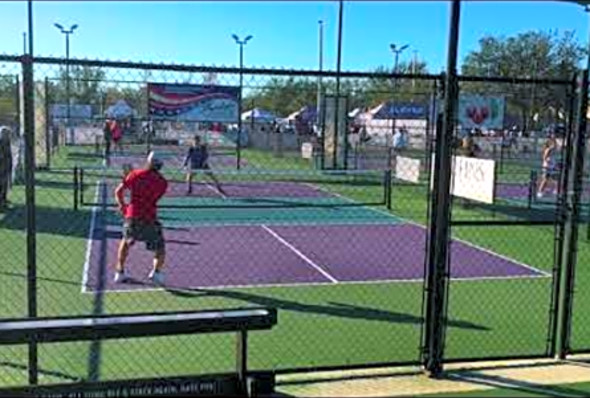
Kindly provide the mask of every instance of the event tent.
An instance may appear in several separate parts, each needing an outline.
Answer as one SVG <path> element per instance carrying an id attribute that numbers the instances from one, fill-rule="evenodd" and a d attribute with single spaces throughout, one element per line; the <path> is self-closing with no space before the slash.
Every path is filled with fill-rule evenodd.
<path id="1" fill-rule="evenodd" d="M 241 118 L 243 121 L 248 120 L 253 120 L 256 122 L 271 122 L 276 120 L 278 118 L 272 112 L 259 108 L 254 108 L 246 112 L 242 113 Z"/>
<path id="2" fill-rule="evenodd" d="M 105 115 L 110 118 L 120 119 L 134 116 L 136 112 L 132 107 L 128 105 L 126 101 L 122 100 L 118 100 L 116 103 L 108 107 L 105 112 Z"/>
<path id="3" fill-rule="evenodd" d="M 297 111 L 289 115 L 286 119 L 288 121 L 293 121 L 299 116 L 303 123 L 312 123 L 316 121 L 317 114 L 317 110 L 315 106 L 308 105 L 301 108 Z"/>

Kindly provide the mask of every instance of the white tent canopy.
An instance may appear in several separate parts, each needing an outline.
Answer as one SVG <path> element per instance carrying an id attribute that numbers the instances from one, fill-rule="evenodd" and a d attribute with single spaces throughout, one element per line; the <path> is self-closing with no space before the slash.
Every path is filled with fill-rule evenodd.
<path id="1" fill-rule="evenodd" d="M 243 120 L 252 120 L 262 122 L 271 122 L 276 120 L 278 118 L 272 112 L 259 108 L 254 108 L 246 112 L 242 113 L 241 118 Z"/>
<path id="2" fill-rule="evenodd" d="M 132 107 L 128 105 L 126 101 L 122 100 L 118 100 L 116 103 L 108 107 L 105 112 L 105 115 L 110 118 L 124 118 L 133 116 L 137 113 Z"/>

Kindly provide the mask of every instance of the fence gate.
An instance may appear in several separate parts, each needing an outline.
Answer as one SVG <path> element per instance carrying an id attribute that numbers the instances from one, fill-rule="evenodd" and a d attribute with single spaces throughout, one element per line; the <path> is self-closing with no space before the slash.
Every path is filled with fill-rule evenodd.
<path id="1" fill-rule="evenodd" d="M 474 78 L 462 76 L 459 80 L 456 125 L 452 143 L 450 240 L 448 244 L 449 272 L 448 308 L 445 343 L 445 361 L 549 356 L 554 354 L 557 329 L 556 309 L 560 292 L 559 285 L 566 230 L 567 207 L 569 191 L 565 188 L 570 178 L 574 143 L 574 80 L 527 80 Z M 541 91 L 552 94 L 552 104 L 540 104 L 535 99 Z M 506 125 L 508 118 L 517 120 L 514 126 Z"/>

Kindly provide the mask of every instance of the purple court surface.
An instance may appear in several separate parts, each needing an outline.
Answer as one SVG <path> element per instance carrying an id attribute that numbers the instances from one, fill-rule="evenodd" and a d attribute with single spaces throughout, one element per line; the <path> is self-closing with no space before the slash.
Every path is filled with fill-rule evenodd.
<path id="1" fill-rule="evenodd" d="M 252 287 L 270 285 L 286 286 L 293 285 L 384 282 L 420 280 L 423 276 L 425 239 L 425 229 L 415 225 L 403 224 L 314 225 L 188 226 L 184 228 L 165 228 L 164 233 L 167 246 L 166 286 L 173 288 L 213 288 Z M 127 291 L 135 289 L 153 289 L 147 278 L 151 265 L 151 253 L 145 250 L 143 243 L 138 243 L 131 250 L 127 268 L 133 283 L 115 284 L 112 279 L 121 226 L 109 225 L 104 232 L 98 225 L 89 241 L 87 261 L 84 268 L 83 291 Z M 543 272 L 468 244 L 454 241 L 451 247 L 452 264 L 451 277 L 457 279 L 540 277 L 547 276 Z"/>

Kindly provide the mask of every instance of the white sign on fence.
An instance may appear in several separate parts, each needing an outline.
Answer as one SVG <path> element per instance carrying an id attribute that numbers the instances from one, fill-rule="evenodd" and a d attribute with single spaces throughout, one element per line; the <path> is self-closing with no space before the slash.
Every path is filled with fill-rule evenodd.
<path id="1" fill-rule="evenodd" d="M 307 159 L 312 159 L 313 153 L 313 147 L 312 143 L 306 142 L 301 145 L 301 152 L 302 158 Z"/>
<path id="2" fill-rule="evenodd" d="M 482 159 L 459 156 L 455 156 L 454 160 L 451 186 L 453 195 L 464 198 L 476 201 L 490 204 L 494 204 L 495 170 L 495 161 L 488 159 Z"/>
<path id="3" fill-rule="evenodd" d="M 419 159 L 414 159 L 400 156 L 396 156 L 395 174 L 396 178 L 401 180 L 408 181 L 414 183 L 419 183 L 420 169 L 421 163 Z"/>
<path id="4" fill-rule="evenodd" d="M 454 156 L 452 160 L 451 171 L 452 169 L 451 184 L 451 195 L 489 204 L 494 204 L 495 184 L 495 160 L 483 159 L 459 156 Z M 433 185 L 433 180 L 435 163 L 433 154 L 431 165 L 431 189 Z"/>

